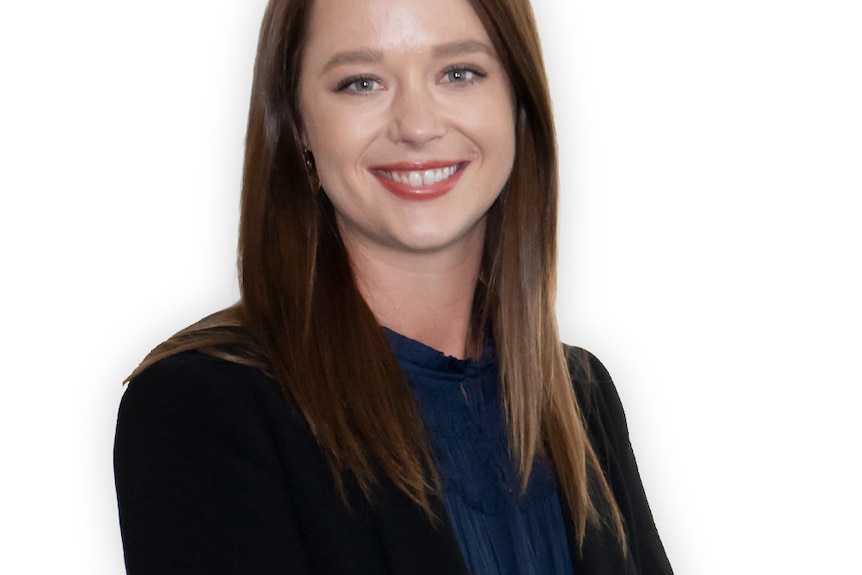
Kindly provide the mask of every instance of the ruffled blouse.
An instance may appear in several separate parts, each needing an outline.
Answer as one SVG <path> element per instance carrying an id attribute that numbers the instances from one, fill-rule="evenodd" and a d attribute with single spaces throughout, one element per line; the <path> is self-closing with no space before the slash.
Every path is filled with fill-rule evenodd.
<path id="1" fill-rule="evenodd" d="M 460 360 L 387 329 L 386 335 L 412 391 L 428 436 L 441 485 L 443 502 L 470 574 L 570 575 L 573 569 L 554 474 L 546 461 L 537 458 L 525 493 L 520 495 L 520 482 L 516 467 L 509 452 L 505 421 L 501 405 L 499 371 L 492 342 L 487 340 L 482 358 Z"/>

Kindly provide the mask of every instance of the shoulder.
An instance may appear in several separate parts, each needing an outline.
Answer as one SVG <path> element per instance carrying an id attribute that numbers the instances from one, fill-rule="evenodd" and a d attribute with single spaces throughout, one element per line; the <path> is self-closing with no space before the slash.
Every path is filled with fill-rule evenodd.
<path id="1" fill-rule="evenodd" d="M 114 441 L 114 463 L 118 492 L 121 499 L 134 499 L 129 492 L 140 488 L 143 482 L 170 492 L 170 485 L 181 480 L 196 486 L 222 481 L 236 486 L 243 482 L 270 483 L 306 448 L 314 448 L 303 419 L 295 415 L 279 385 L 258 369 L 196 352 L 183 352 L 162 359 L 149 366 L 130 381 L 120 403 Z"/>
<path id="2" fill-rule="evenodd" d="M 176 385 L 194 387 L 204 384 L 209 385 L 233 387 L 245 382 L 253 382 L 259 384 L 266 382 L 268 386 L 278 385 L 257 368 L 224 359 L 198 351 L 183 351 L 156 361 L 130 380 L 129 389 L 156 387 L 170 383 L 170 388 L 176 388 Z"/>
<path id="3" fill-rule="evenodd" d="M 580 386 L 612 383 L 611 377 L 603 364 L 599 361 L 597 357 L 588 351 L 579 347 L 563 344 L 563 348 L 570 374 L 574 383 Z"/>
<path id="4" fill-rule="evenodd" d="M 628 456 L 631 451 L 628 427 L 624 410 L 616 387 L 607 369 L 595 355 L 582 348 L 564 345 L 564 349 L 576 399 L 593 446 L 604 466 L 608 465 L 610 460 Z"/>
<path id="5" fill-rule="evenodd" d="M 285 396 L 276 382 L 258 369 L 188 350 L 157 361 L 130 380 L 119 407 L 114 455 L 152 450 L 180 450 L 179 442 L 226 447 L 242 441 L 257 450 L 272 442 L 271 432 L 276 421 L 281 429 L 286 422 L 295 421 Z"/>
<path id="6" fill-rule="evenodd" d="M 185 351 L 157 361 L 131 379 L 121 401 L 121 413 L 130 407 L 153 408 L 172 405 L 179 406 L 190 403 L 211 405 L 222 402 L 242 403 L 281 395 L 280 388 L 276 382 L 257 369 L 194 351 Z"/>
<path id="7" fill-rule="evenodd" d="M 607 369 L 597 357 L 585 349 L 564 344 L 564 350 L 570 375 L 577 400 L 583 412 L 587 415 L 597 410 L 609 411 L 616 417 L 621 417 L 624 425 L 624 416 L 622 407 L 616 387 Z"/>
<path id="8" fill-rule="evenodd" d="M 300 419 L 294 416 L 278 384 L 258 369 L 189 350 L 156 361 L 132 378 L 120 403 L 114 446 L 114 471 L 126 563 L 130 572 L 163 573 L 247 573 L 250 564 L 267 573 L 288 571 L 304 561 L 302 549 L 297 548 L 291 494 L 284 486 L 299 473 L 316 473 L 314 445 Z"/>

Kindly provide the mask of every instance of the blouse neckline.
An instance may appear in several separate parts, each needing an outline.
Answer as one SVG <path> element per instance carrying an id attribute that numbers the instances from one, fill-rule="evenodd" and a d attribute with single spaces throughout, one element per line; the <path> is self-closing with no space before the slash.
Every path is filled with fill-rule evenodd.
<path id="1" fill-rule="evenodd" d="M 459 378 L 466 376 L 477 376 L 494 368 L 496 361 L 493 342 L 490 334 L 486 333 L 481 357 L 460 359 L 442 352 L 417 340 L 412 339 L 384 326 L 384 333 L 399 363 L 403 366 L 408 365 L 423 371 L 432 372 L 439 376 L 453 376 Z"/>

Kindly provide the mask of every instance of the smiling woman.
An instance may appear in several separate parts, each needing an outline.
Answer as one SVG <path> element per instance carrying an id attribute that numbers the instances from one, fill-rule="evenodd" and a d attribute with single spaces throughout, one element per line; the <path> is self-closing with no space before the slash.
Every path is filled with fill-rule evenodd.
<path id="1" fill-rule="evenodd" d="M 508 77 L 479 18 L 466 1 L 454 0 L 421 3 L 369 2 L 342 3 L 335 0 L 318 0 L 312 7 L 299 84 L 303 144 L 314 157 L 318 178 L 333 208 L 340 235 L 350 255 L 359 288 L 380 323 L 459 358 L 479 349 L 481 329 L 462 341 L 471 326 L 470 307 L 479 271 L 488 211 L 499 195 L 511 171 L 515 152 L 514 102 Z M 435 318 L 439 321 L 460 323 L 458 331 L 441 328 L 422 318 Z M 437 313 L 442 309 L 458 310 L 451 315 Z"/>
<path id="2" fill-rule="evenodd" d="M 643 491 L 614 386 L 601 364 L 585 351 L 561 345 L 554 316 L 557 168 L 553 122 L 535 26 L 527 0 L 271 0 L 262 25 L 249 118 L 242 198 L 239 258 L 242 300 L 179 333 L 155 349 L 132 374 L 120 408 L 115 449 L 117 490 L 127 568 L 130 573 L 582 573 L 670 573 Z"/>

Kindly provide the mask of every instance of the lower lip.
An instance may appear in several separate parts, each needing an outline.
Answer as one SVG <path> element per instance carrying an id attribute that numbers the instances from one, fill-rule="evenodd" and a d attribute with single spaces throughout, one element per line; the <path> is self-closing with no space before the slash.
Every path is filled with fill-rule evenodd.
<path id="1" fill-rule="evenodd" d="M 375 174 L 375 176 L 382 185 L 390 192 L 394 195 L 402 199 L 410 201 L 429 201 L 440 197 L 446 194 L 456 185 L 464 171 L 464 166 L 459 166 L 458 171 L 448 178 L 429 186 L 413 187 L 396 181 L 386 177 Z"/>

